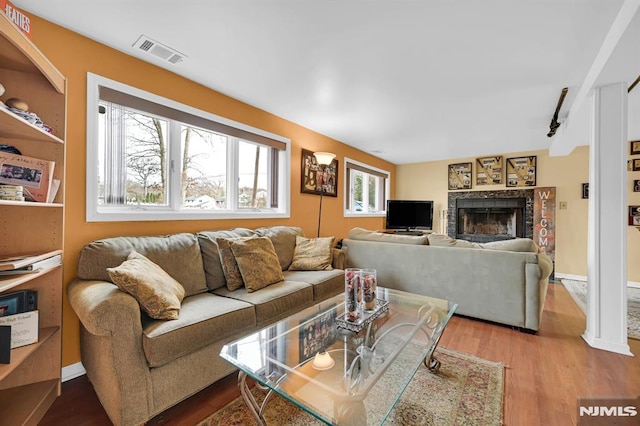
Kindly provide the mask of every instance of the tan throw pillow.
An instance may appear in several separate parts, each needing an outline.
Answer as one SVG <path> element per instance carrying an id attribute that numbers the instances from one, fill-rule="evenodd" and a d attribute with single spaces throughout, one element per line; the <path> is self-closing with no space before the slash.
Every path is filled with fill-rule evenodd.
<path id="1" fill-rule="evenodd" d="M 304 238 L 300 236 L 296 236 L 296 243 L 293 260 L 288 269 L 291 270 L 307 271 L 328 270 L 332 270 L 332 245 L 335 237 Z"/>
<path id="2" fill-rule="evenodd" d="M 234 255 L 243 280 L 248 292 L 250 293 L 285 279 L 276 253 L 273 245 L 270 239 L 266 237 L 259 237 L 246 240 L 230 240 L 229 242 Z"/>
<path id="3" fill-rule="evenodd" d="M 221 262 L 223 273 L 225 277 L 227 289 L 230 291 L 234 291 L 244 286 L 243 278 L 232 250 L 230 244 L 231 239 L 221 238 L 216 238 L 216 243 L 218 244 L 220 260 Z M 252 236 L 247 238 L 253 238 Z"/>
<path id="4" fill-rule="evenodd" d="M 181 303 L 185 295 L 184 287 L 157 265 L 139 253 L 133 251 L 122 264 L 114 268 L 107 268 L 107 272 L 110 278 L 121 290 L 130 294 L 136 299 L 143 309 L 151 318 L 168 320 L 178 318 Z"/>
<path id="5" fill-rule="evenodd" d="M 429 245 L 434 246 L 456 247 L 459 248 L 483 248 L 480 244 L 459 239 L 453 239 L 446 235 L 442 234 L 433 233 L 428 235 Z"/>

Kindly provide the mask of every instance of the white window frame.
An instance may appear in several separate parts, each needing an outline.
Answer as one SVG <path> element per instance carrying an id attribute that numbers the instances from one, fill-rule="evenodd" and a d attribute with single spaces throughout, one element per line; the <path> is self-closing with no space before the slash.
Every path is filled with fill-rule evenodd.
<path id="1" fill-rule="evenodd" d="M 233 219 L 290 218 L 291 143 L 290 139 L 200 110 L 192 107 L 116 81 L 91 73 L 87 73 L 87 87 L 86 188 L 86 222 L 173 220 Z M 279 152 L 278 175 L 278 207 L 274 209 L 199 210 L 187 209 L 180 209 L 180 206 L 161 206 L 141 209 L 130 205 L 123 206 L 103 205 L 98 204 L 99 185 L 98 118 L 100 97 L 99 86 L 105 87 L 197 116 L 282 142 L 287 147 Z M 232 150 L 232 154 L 228 156 L 227 176 L 230 182 L 237 182 L 237 171 L 231 167 L 237 162 L 237 143 Z M 229 185 L 227 199 L 237 193 L 236 185 Z M 176 170 L 171 166 L 167 169 L 170 176 L 175 176 Z M 178 178 L 170 177 L 168 185 L 172 185 Z M 168 149 L 179 149 L 179 144 L 173 144 Z"/>
<path id="2" fill-rule="evenodd" d="M 390 199 L 391 175 L 389 171 L 375 167 L 347 157 L 346 156 L 343 163 L 344 189 L 344 217 L 386 217 L 386 200 Z M 348 164 L 353 164 L 376 172 L 385 175 L 385 189 L 384 187 L 385 200 L 382 204 L 382 209 L 375 212 L 358 212 L 347 207 L 354 204 L 348 202 L 353 199 L 353 186 L 351 180 L 353 180 L 353 174 L 348 173 Z M 363 180 L 363 206 L 368 208 L 368 179 Z M 351 175 L 351 179 L 346 178 Z"/>

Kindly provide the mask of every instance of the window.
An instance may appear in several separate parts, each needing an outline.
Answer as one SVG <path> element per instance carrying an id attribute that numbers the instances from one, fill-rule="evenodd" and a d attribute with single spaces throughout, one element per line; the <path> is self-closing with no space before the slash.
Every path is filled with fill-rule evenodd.
<path id="1" fill-rule="evenodd" d="M 345 158 L 345 183 L 346 187 L 345 196 L 345 215 L 355 215 L 384 216 L 386 207 L 386 201 L 389 197 L 390 180 L 388 171 L 383 170 Z"/>
<path id="2" fill-rule="evenodd" d="M 87 221 L 207 219 L 226 218 L 289 217 L 290 148 L 288 139 L 219 117 L 93 74 L 88 74 L 87 131 Z"/>

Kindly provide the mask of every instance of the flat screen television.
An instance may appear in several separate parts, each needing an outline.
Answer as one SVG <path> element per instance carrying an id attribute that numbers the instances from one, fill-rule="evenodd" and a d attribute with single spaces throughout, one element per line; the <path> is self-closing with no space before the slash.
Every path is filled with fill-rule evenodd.
<path id="1" fill-rule="evenodd" d="M 395 229 L 410 230 L 414 229 L 423 230 L 432 230 L 433 224 L 433 201 L 427 200 L 387 200 L 386 217 L 386 229 Z"/>

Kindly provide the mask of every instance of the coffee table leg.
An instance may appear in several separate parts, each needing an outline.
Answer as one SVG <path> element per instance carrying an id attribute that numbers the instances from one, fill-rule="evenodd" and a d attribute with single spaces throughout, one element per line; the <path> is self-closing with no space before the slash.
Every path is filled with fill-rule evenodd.
<path id="1" fill-rule="evenodd" d="M 441 366 L 441 362 L 435 358 L 434 354 L 439 342 L 440 338 L 442 334 L 440 334 L 435 342 L 433 349 L 430 355 L 424 359 L 424 364 L 427 369 L 432 373 L 436 373 L 440 368 Z"/>
<path id="2" fill-rule="evenodd" d="M 260 426 L 266 426 L 266 423 L 262 415 L 262 411 L 265 405 L 268 400 L 270 395 L 267 395 L 261 406 L 258 404 L 251 392 L 246 382 L 247 375 L 244 372 L 240 371 L 238 375 L 238 385 L 240 389 L 241 394 L 247 406 L 253 415 Z"/>

